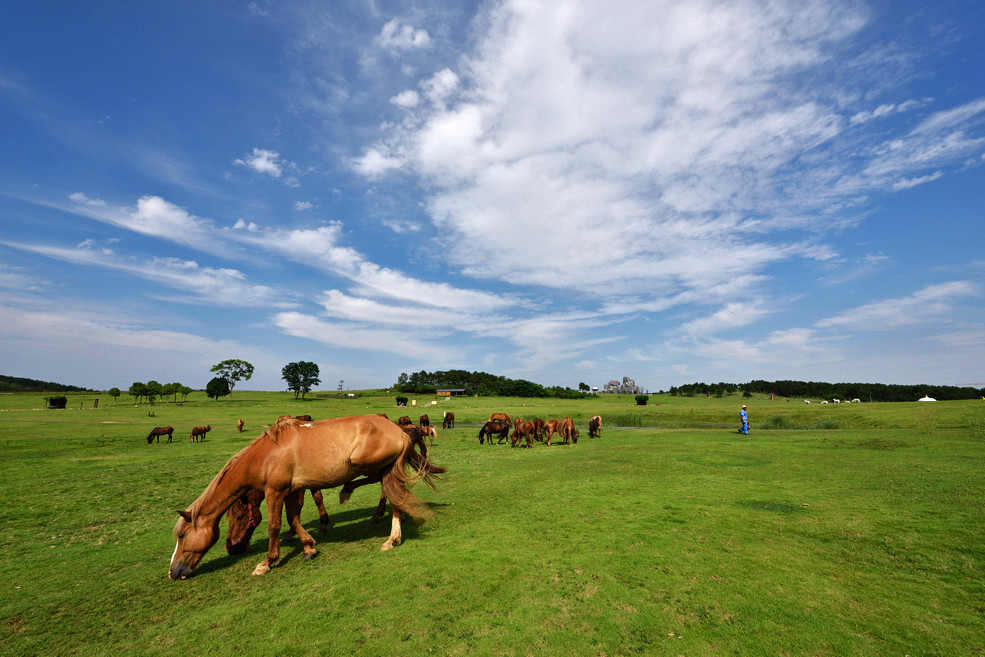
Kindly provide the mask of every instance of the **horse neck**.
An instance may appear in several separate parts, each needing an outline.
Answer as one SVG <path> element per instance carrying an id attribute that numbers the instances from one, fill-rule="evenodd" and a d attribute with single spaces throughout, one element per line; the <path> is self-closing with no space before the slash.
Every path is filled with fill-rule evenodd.
<path id="1" fill-rule="evenodd" d="M 262 461 L 266 451 L 263 441 L 257 441 L 242 451 L 231 465 L 227 465 L 206 490 L 200 498 L 198 512 L 199 522 L 212 521 L 217 523 L 221 517 L 243 493 L 254 488 L 254 464 Z"/>

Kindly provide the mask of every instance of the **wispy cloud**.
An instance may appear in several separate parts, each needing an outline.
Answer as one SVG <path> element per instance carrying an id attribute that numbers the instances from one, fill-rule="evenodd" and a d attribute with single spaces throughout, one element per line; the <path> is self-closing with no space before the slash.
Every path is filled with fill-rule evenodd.
<path id="1" fill-rule="evenodd" d="M 881 331 L 947 317 L 952 310 L 956 301 L 981 294 L 978 287 L 970 281 L 955 281 L 928 286 L 908 296 L 878 301 L 839 313 L 835 316 L 817 322 L 816 326 L 820 328 L 840 327 L 860 331 Z"/>
<path id="2" fill-rule="evenodd" d="M 431 46 L 431 38 L 426 30 L 403 24 L 400 19 L 394 18 L 384 25 L 378 37 L 379 42 L 382 47 L 389 50 L 403 50 L 427 48 Z"/>

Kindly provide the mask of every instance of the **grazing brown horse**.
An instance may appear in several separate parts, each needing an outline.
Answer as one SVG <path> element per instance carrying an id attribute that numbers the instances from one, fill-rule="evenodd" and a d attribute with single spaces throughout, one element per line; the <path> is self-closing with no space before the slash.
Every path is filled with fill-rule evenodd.
<path id="1" fill-rule="evenodd" d="M 420 427 L 420 433 L 424 436 L 428 436 L 429 446 L 433 446 L 433 439 L 437 437 L 437 433 L 435 428 L 429 425 Z"/>
<path id="2" fill-rule="evenodd" d="M 506 422 L 491 421 L 486 423 L 480 430 L 479 437 L 480 445 L 484 443 L 488 435 L 488 443 L 492 445 L 493 434 L 498 434 L 499 440 L 497 444 L 501 444 L 504 440 L 508 438 L 510 426 Z"/>
<path id="3" fill-rule="evenodd" d="M 512 426 L 513 423 L 508 415 L 504 413 L 500 413 L 492 413 L 489 417 L 489 421 L 500 421 Z"/>
<path id="4" fill-rule="evenodd" d="M 244 421 L 243 419 L 239 419 L 237 423 L 237 431 L 238 433 L 242 433 L 244 429 Z"/>
<path id="5" fill-rule="evenodd" d="M 578 435 L 577 429 L 575 427 L 573 421 L 570 417 L 565 417 L 559 422 L 558 431 L 563 439 L 564 444 L 568 445 L 573 443 L 577 443 Z"/>
<path id="6" fill-rule="evenodd" d="M 203 441 L 206 433 L 211 430 L 210 424 L 205 426 L 194 427 L 191 432 L 191 443 L 199 442 Z"/>
<path id="7" fill-rule="evenodd" d="M 589 433 L 589 437 L 600 437 L 600 434 L 602 426 L 602 418 L 598 415 L 594 415 L 590 420 L 588 426 Z"/>
<path id="8" fill-rule="evenodd" d="M 401 416 L 397 421 L 398 426 L 413 426 L 412 420 L 407 416 Z"/>
<path id="9" fill-rule="evenodd" d="M 419 424 L 422 428 L 428 426 L 430 426 L 430 420 L 428 414 L 424 414 L 420 416 L 419 420 Z"/>
<path id="10" fill-rule="evenodd" d="M 226 512 L 228 524 L 227 537 L 225 547 L 228 554 L 241 554 L 249 551 L 249 543 L 254 532 L 262 520 L 260 505 L 264 499 L 264 492 L 257 490 L 249 490 L 238 498 Z M 319 512 L 320 528 L 321 533 L 327 532 L 330 524 L 328 515 L 324 505 L 322 492 L 316 488 L 310 491 Z"/>
<path id="11" fill-rule="evenodd" d="M 518 446 L 523 447 L 522 440 L 526 438 L 526 447 L 531 448 L 534 435 L 535 427 L 534 423 L 529 421 L 524 421 L 520 418 L 514 418 L 514 431 L 511 437 L 511 446 Z"/>
<path id="12" fill-rule="evenodd" d="M 222 516 L 238 498 L 250 490 L 263 490 L 267 503 L 269 546 L 267 556 L 253 571 L 256 575 L 266 574 L 280 558 L 281 515 L 285 509 L 288 523 L 296 532 L 303 546 L 304 561 L 317 554 L 314 540 L 301 524 L 299 514 L 304 491 L 354 484 L 358 477 L 381 482 L 385 494 L 390 501 L 393 513 L 390 536 L 380 549 L 388 550 L 402 542 L 401 521 L 404 514 L 421 519 L 426 515 L 427 508 L 407 487 L 412 481 L 421 480 L 434 488 L 435 475 L 445 471 L 415 452 L 411 437 L 391 422 L 375 414 L 331 419 L 313 423 L 302 423 L 292 419 L 279 421 L 229 460 L 203 492 L 180 516 L 174 530 L 177 544 L 169 565 L 169 577 L 173 580 L 187 578 L 219 537 L 219 523 Z M 409 466 L 417 472 L 409 477 L 405 469 Z"/>
<path id="13" fill-rule="evenodd" d="M 167 435 L 168 437 L 167 444 L 172 442 L 173 427 L 168 426 L 166 427 L 156 427 L 151 431 L 147 437 L 147 443 L 150 444 L 154 440 L 155 436 L 159 444 L 161 435 Z"/>
<path id="14" fill-rule="evenodd" d="M 534 425 L 534 439 L 541 442 L 545 441 L 543 435 L 546 429 L 546 423 L 543 419 L 537 418 L 532 421 Z"/>
<path id="15" fill-rule="evenodd" d="M 443 429 L 454 428 L 455 424 L 455 416 L 454 412 L 447 412 L 444 416 L 442 423 Z"/>
<path id="16" fill-rule="evenodd" d="M 546 446 L 550 446 L 551 440 L 556 432 L 558 428 L 559 422 L 558 420 L 551 420 L 546 422 L 544 431 L 546 440 Z"/>

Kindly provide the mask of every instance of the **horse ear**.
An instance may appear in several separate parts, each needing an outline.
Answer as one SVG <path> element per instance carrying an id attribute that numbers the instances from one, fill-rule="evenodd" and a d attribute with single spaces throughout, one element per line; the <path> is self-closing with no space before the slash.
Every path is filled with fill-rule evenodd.
<path id="1" fill-rule="evenodd" d="M 178 510 L 177 513 L 184 519 L 189 522 L 191 522 L 192 518 L 191 514 L 187 511 L 183 510 Z"/>

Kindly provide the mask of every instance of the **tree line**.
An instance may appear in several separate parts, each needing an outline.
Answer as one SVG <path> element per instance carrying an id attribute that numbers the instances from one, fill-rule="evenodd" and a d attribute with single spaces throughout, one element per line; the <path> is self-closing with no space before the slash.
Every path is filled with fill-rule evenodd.
<path id="1" fill-rule="evenodd" d="M 781 397 L 815 399 L 859 399 L 863 401 L 895 402 L 914 401 L 926 395 L 941 401 L 950 400 L 973 399 L 985 396 L 985 388 L 925 385 L 910 385 L 867 383 L 834 383 L 807 381 L 781 380 L 774 381 L 754 380 L 743 384 L 721 383 L 714 384 L 698 383 L 672 387 L 668 390 L 669 394 L 677 396 L 721 396 L 741 391 L 747 396 L 753 394 L 774 394 Z"/>
<path id="2" fill-rule="evenodd" d="M 423 370 L 412 374 L 401 373 L 393 387 L 396 392 L 423 394 L 434 394 L 440 389 L 464 389 L 466 395 L 517 397 L 550 397 L 568 399 L 580 398 L 588 396 L 585 392 L 559 386 L 547 387 L 522 379 L 512 379 L 483 372 L 471 372 L 464 370 L 455 370 L 428 372 Z M 588 389 L 587 384 L 581 384 L 582 391 Z"/>

